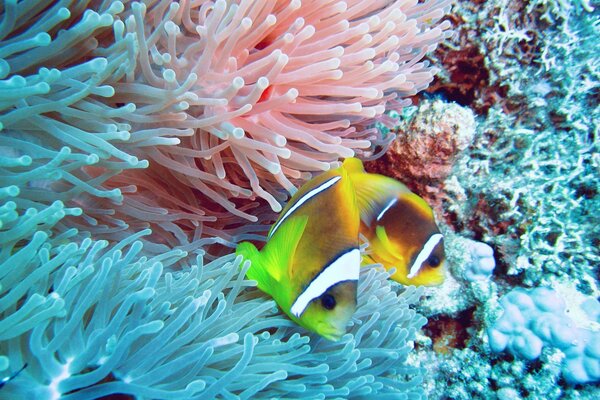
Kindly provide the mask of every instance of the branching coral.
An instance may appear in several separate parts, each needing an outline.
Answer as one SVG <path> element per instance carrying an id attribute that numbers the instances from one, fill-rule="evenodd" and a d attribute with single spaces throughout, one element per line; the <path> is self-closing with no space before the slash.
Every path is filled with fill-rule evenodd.
<path id="1" fill-rule="evenodd" d="M 5 78 L 0 120 L 5 132 L 58 153 L 64 145 L 86 158 L 61 179 L 53 190 L 81 192 L 76 203 L 86 209 L 87 218 L 73 222 L 99 234 L 118 235 L 129 226 L 140 230 L 150 222 L 157 240 L 178 246 L 203 237 L 218 236 L 228 242 L 236 239 L 234 228 L 244 219 L 257 222 L 272 216 L 259 207 L 261 197 L 276 211 L 296 181 L 308 178 L 311 171 L 327 170 L 336 159 L 359 153 L 367 155 L 388 143 L 372 125 L 377 119 L 390 124 L 383 111 L 407 104 L 402 98 L 426 87 L 435 71 L 420 59 L 447 34 L 448 23 L 438 23 L 449 0 L 389 2 L 328 2 L 180 1 L 60 3 L 47 7 L 45 2 L 18 3 L 14 0 L 6 3 L 0 37 L 0 75 Z"/>
<path id="2" fill-rule="evenodd" d="M 570 344 L 543 337 L 544 349 L 535 361 L 525 361 L 506 353 L 491 353 L 484 327 L 493 327 L 500 316 L 499 297 L 512 291 L 515 286 L 556 288 L 567 282 L 595 300 L 598 296 L 599 234 L 597 218 L 600 201 L 598 193 L 598 112 L 599 63 L 597 58 L 598 12 L 577 1 L 548 0 L 483 2 L 475 0 L 459 3 L 454 12 L 462 22 L 449 56 L 447 48 L 440 52 L 440 60 L 453 59 L 449 76 L 453 81 L 442 95 L 481 112 L 473 145 L 457 163 L 450 180 L 445 180 L 444 219 L 461 234 L 492 245 L 497 264 L 491 280 L 466 281 L 449 297 L 437 291 L 432 297 L 438 306 L 434 311 L 454 319 L 457 305 L 472 307 L 474 319 L 464 324 L 469 336 L 464 348 L 456 348 L 444 358 L 432 357 L 433 347 L 424 352 L 420 362 L 435 364 L 428 375 L 429 397 L 462 399 L 477 398 L 597 398 L 597 387 L 593 385 L 573 385 L 568 382 L 584 382 L 595 376 L 597 350 L 587 334 L 580 334 L 574 327 L 567 336 L 582 339 Z M 513 323 L 505 334 L 516 344 L 528 347 L 534 327 L 546 323 L 547 332 L 554 331 L 552 318 L 531 312 L 514 313 L 514 306 L 509 314 Z M 568 317 L 555 315 L 565 333 L 567 322 L 580 321 L 569 309 Z M 463 263 L 449 268 L 456 276 L 465 277 Z M 425 308 L 421 308 L 427 317 L 433 314 Z M 568 357 L 559 348 L 569 349 Z M 473 81 L 457 75 L 470 76 Z"/>
<path id="3" fill-rule="evenodd" d="M 582 278 L 581 288 L 591 295 L 597 287 L 598 244 L 600 233 L 595 217 L 600 201 L 597 188 L 597 171 L 600 166 L 598 128 L 600 111 L 596 100 L 600 83 L 600 65 L 594 57 L 595 41 L 599 32 L 598 15 L 584 10 L 581 2 L 553 1 L 513 2 L 504 0 L 484 6 L 471 5 L 462 10 L 465 20 L 473 21 L 463 26 L 461 44 L 466 41 L 479 46 L 491 79 L 490 85 L 506 89 L 478 126 L 478 132 L 472 151 L 459 161 L 452 182 L 447 181 L 446 221 L 455 221 L 457 228 L 494 246 L 502 269 L 529 287 L 551 283 L 553 276 Z M 532 59 L 538 62 L 524 63 L 523 59 Z M 479 32 L 478 36 L 472 36 L 473 28 Z M 483 21 L 494 21 L 489 27 Z M 524 31 L 527 38 L 518 36 Z"/>

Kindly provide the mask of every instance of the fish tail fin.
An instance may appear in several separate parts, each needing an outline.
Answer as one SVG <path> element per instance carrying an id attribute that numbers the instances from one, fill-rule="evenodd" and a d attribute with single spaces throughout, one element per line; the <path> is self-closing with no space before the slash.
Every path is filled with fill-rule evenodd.
<path id="1" fill-rule="evenodd" d="M 246 278 L 257 281 L 259 289 L 265 293 L 270 294 L 270 289 L 273 283 L 273 279 L 266 268 L 263 255 L 261 253 L 251 242 L 242 242 L 237 245 L 236 251 L 236 255 L 241 255 L 245 260 L 249 260 L 251 264 L 250 268 L 246 271 Z"/>
<path id="2" fill-rule="evenodd" d="M 355 189 L 357 202 L 361 219 L 366 225 L 370 226 L 373 220 L 376 219 L 380 212 L 385 209 L 388 204 L 402 194 L 407 193 L 412 193 L 404 184 L 392 178 L 383 175 L 366 172 L 360 160 L 356 158 L 349 158 L 344 161 L 342 166 L 348 173 Z"/>

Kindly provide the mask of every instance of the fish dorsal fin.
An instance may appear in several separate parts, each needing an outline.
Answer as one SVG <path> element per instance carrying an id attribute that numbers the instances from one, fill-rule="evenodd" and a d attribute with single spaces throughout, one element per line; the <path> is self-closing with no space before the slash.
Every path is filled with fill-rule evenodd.
<path id="1" fill-rule="evenodd" d="M 342 166 L 348 173 L 349 174 L 364 173 L 366 172 L 363 165 L 362 161 L 360 159 L 353 157 L 349 158 L 347 158 L 343 161 Z"/>
<path id="2" fill-rule="evenodd" d="M 377 174 L 366 173 L 360 160 L 354 158 L 345 160 L 343 166 L 348 172 L 354 187 L 361 220 L 368 226 L 369 226 L 391 207 L 397 200 L 398 196 L 404 193 L 411 193 L 409 189 L 402 183 L 392 178 Z"/>
<path id="3" fill-rule="evenodd" d="M 272 236 L 263 250 L 265 261 L 265 265 L 275 272 L 270 273 L 279 282 L 284 276 L 284 271 L 291 277 L 291 267 L 294 256 L 301 238 L 305 230 L 308 220 L 308 216 L 299 215 L 290 217 L 280 226 L 275 235 Z"/>
<path id="4" fill-rule="evenodd" d="M 429 204 L 421 197 L 416 194 L 411 192 L 401 194 L 401 200 L 412 205 L 417 212 L 425 218 L 434 219 L 433 211 Z"/>

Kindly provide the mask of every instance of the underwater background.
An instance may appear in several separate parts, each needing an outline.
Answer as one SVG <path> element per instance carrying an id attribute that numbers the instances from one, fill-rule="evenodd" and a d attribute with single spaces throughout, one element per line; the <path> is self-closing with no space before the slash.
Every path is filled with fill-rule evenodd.
<path id="1" fill-rule="evenodd" d="M 85 1 L 5 0 L 0 7 L 0 399 L 374 398 L 485 399 L 592 399 L 600 397 L 600 251 L 599 141 L 600 3 L 592 0 L 352 1 Z M 304 181 L 354 155 L 366 161 L 366 169 L 397 178 L 428 201 L 446 238 L 447 280 L 439 287 L 402 287 L 374 264 L 360 272 L 357 312 L 340 342 L 329 342 L 296 326 L 244 275 L 248 266 L 232 254 L 239 240 L 261 241 L 283 205 Z"/>

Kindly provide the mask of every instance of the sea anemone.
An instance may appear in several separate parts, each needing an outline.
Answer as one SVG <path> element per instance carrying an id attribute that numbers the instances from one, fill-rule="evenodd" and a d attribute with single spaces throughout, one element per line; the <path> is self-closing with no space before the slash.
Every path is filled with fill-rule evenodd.
<path id="1" fill-rule="evenodd" d="M 129 394 L 141 399 L 241 398 L 335 398 L 353 396 L 386 395 L 421 397 L 421 370 L 405 364 L 415 334 L 426 320 L 408 307 L 422 294 L 417 288 L 400 289 L 388 280 L 388 274 L 372 268 L 363 270 L 359 286 L 359 305 L 348 334 L 336 343 L 305 332 L 279 313 L 273 301 L 265 299 L 244 276 L 249 265 L 241 265 L 241 259 L 230 254 L 205 265 L 201 256 L 193 257 L 178 249 L 150 258 L 144 256 L 144 245 L 138 239 L 150 232 L 142 231 L 112 246 L 103 240 L 62 243 L 61 239 L 36 230 L 35 224 L 45 219 L 51 225 L 68 212 L 58 203 L 43 216 L 1 214 L 0 220 L 5 226 L 0 232 L 1 247 L 12 251 L 0 253 L 0 372 L 15 378 L 1 383 L 0 399 L 90 399 L 116 394 Z M 11 240 L 29 240 L 23 247 Z"/>
<path id="2" fill-rule="evenodd" d="M 384 136 L 374 126 L 375 121 L 392 124 L 385 112 L 408 104 L 405 98 L 428 86 L 435 71 L 421 58 L 448 34 L 448 22 L 439 22 L 450 0 L 350 2 L 324 1 L 259 2 L 199 1 L 94 2 L 66 7 L 57 4 L 48 7 L 42 2 L 21 3 L 6 1 L 0 39 L 0 75 L 5 78 L 0 120 L 6 136 L 47 148 L 46 159 L 68 145 L 72 153 L 67 159 L 80 158 L 79 165 L 72 164 L 51 190 L 65 192 L 88 212 L 72 224 L 108 238 L 121 239 L 126 231 L 152 226 L 155 238 L 171 246 L 185 244 L 203 237 L 218 237 L 230 244 L 257 225 L 238 229 L 242 222 L 269 220 L 298 183 L 310 178 L 312 172 L 327 170 L 341 157 L 370 156 L 386 148 L 392 136 Z M 21 155 L 30 155 L 36 149 L 22 149 Z"/>

